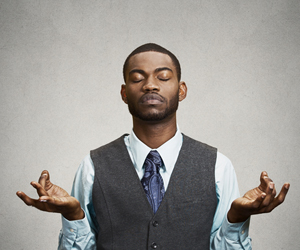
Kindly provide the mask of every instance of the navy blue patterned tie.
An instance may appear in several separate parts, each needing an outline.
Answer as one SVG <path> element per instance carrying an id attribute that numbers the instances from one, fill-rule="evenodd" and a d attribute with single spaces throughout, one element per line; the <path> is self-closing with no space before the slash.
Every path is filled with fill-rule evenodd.
<path id="1" fill-rule="evenodd" d="M 145 161 L 144 166 L 145 172 L 143 177 L 141 180 L 143 187 L 149 202 L 152 208 L 155 214 L 162 200 L 165 193 L 164 185 L 163 180 L 159 172 L 160 168 L 162 165 L 162 160 L 159 154 L 156 150 L 152 150 L 148 155 Z"/>

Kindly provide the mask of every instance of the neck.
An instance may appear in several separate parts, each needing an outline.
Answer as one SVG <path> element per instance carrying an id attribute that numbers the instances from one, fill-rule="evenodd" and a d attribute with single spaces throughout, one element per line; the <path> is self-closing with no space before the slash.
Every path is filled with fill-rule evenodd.
<path id="1" fill-rule="evenodd" d="M 174 113 L 174 116 L 162 121 L 156 122 L 151 122 L 143 121 L 137 118 L 133 117 L 133 130 L 135 134 L 139 139 L 140 140 L 149 147 L 153 149 L 160 147 L 163 144 L 170 139 L 175 135 L 177 129 L 176 122 L 176 116 Z"/>

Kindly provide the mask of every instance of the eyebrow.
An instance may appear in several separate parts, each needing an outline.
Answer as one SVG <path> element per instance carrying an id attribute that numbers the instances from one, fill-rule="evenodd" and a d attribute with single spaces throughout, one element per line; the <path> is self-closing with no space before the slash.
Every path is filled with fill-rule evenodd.
<path id="1" fill-rule="evenodd" d="M 166 67 L 162 67 L 160 68 L 156 68 L 154 72 L 157 73 L 161 71 L 167 70 L 168 71 L 169 71 L 173 73 L 173 72 L 170 68 Z M 130 71 L 129 74 L 129 75 L 134 73 L 138 73 L 143 74 L 145 73 L 145 71 L 138 69 L 134 69 Z"/>
<path id="2" fill-rule="evenodd" d="M 163 68 L 159 68 L 155 69 L 155 73 L 162 71 L 167 70 L 173 73 L 173 72 L 170 68 L 166 67 L 161 67 Z"/>
<path id="3" fill-rule="evenodd" d="M 145 71 L 138 69 L 134 69 L 130 71 L 129 74 L 129 75 L 134 73 L 138 73 L 143 74 L 145 73 Z"/>

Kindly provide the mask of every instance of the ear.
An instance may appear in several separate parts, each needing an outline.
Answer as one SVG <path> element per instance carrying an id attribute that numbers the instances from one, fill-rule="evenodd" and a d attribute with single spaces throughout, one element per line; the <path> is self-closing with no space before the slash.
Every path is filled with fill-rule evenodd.
<path id="1" fill-rule="evenodd" d="M 121 92 L 120 90 L 121 97 L 124 102 L 124 103 L 128 104 L 127 99 L 126 90 L 126 86 L 127 85 L 123 84 L 121 86 Z"/>
<path id="2" fill-rule="evenodd" d="M 187 94 L 187 87 L 184 81 L 181 81 L 179 84 L 179 101 L 181 101 L 185 99 Z"/>

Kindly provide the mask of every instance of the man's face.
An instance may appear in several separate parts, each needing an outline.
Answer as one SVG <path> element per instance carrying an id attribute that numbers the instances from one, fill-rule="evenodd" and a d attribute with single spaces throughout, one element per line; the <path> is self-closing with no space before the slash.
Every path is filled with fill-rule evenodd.
<path id="1" fill-rule="evenodd" d="M 185 98 L 181 96 L 181 85 L 185 86 L 184 82 L 178 82 L 176 69 L 171 59 L 168 55 L 158 52 L 150 51 L 148 52 L 143 52 L 135 55 L 130 58 L 127 69 L 125 73 L 126 79 L 126 85 L 122 85 L 121 93 L 123 101 L 128 104 L 129 110 L 133 117 L 138 118 L 144 121 L 160 121 L 175 114 L 178 107 L 178 102 Z"/>

